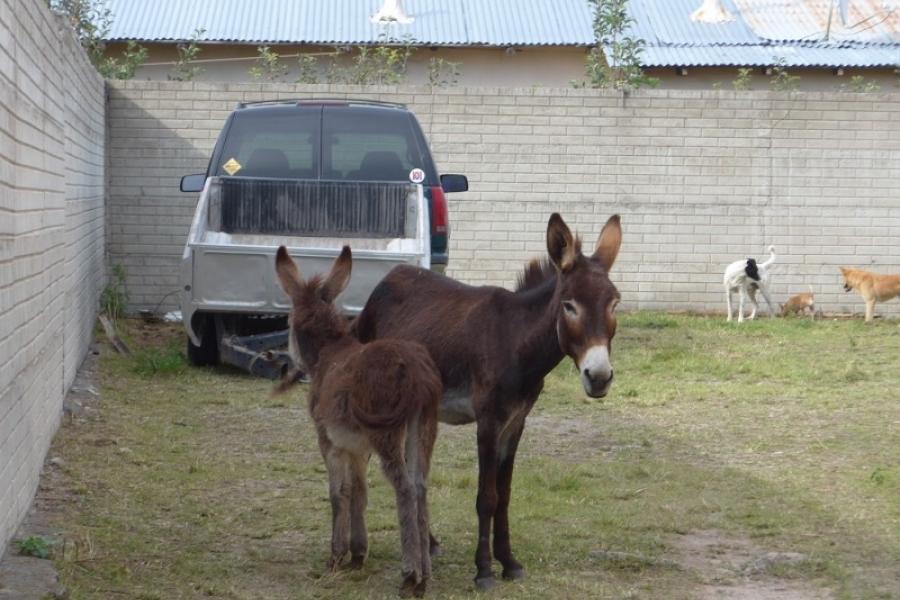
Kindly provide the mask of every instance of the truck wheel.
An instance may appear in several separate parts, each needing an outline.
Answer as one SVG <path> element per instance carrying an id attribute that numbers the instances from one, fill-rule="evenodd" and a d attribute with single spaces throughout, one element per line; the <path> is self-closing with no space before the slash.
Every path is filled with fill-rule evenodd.
<path id="1" fill-rule="evenodd" d="M 211 317 L 207 317 L 202 323 L 201 342 L 200 346 L 194 345 L 190 339 L 187 340 L 187 355 L 190 363 L 195 366 L 208 366 L 217 364 L 218 360 L 218 342 L 216 334 L 215 322 Z"/>

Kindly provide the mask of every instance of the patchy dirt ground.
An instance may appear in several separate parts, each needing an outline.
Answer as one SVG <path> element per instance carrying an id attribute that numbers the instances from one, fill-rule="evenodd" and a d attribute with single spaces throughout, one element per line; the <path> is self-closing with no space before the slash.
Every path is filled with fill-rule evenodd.
<path id="1" fill-rule="evenodd" d="M 51 451 L 45 459 L 38 490 L 33 504 L 13 539 L 22 540 L 34 535 L 50 541 L 55 548 L 62 549 L 65 545 L 64 533 L 56 523 L 74 499 L 63 471 L 65 460 Z M 19 555 L 13 542 L 0 561 L 0 600 L 42 600 L 68 597 L 68 590 L 59 580 L 57 569 L 51 560 Z M 79 369 L 72 387 L 64 400 L 63 411 L 63 427 L 73 427 L 99 416 L 100 400 L 98 376 L 98 357 L 101 347 L 94 344 Z"/>
<path id="2" fill-rule="evenodd" d="M 715 530 L 700 530 L 671 538 L 672 545 L 679 552 L 676 560 L 682 567 L 700 576 L 702 582 L 697 591 L 697 600 L 829 600 L 834 597 L 833 593 L 823 586 L 824 582 L 815 583 L 801 579 L 792 579 L 785 573 L 811 561 L 809 557 L 801 553 L 768 551 L 746 537 L 739 537 Z"/>

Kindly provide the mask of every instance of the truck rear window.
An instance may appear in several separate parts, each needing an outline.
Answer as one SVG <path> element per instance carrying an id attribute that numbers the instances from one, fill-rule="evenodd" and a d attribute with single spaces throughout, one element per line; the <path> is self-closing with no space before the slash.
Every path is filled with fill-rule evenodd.
<path id="1" fill-rule="evenodd" d="M 388 110 L 378 110 L 376 116 L 372 110 L 355 111 L 350 107 L 326 107 L 323 118 L 324 141 L 323 146 L 323 179 L 369 181 L 408 181 L 410 172 L 414 168 L 426 169 L 408 114 L 402 111 Z"/>
<path id="2" fill-rule="evenodd" d="M 219 176 L 314 179 L 318 177 L 319 129 L 322 109 L 317 108 L 295 108 L 276 112 L 254 112 L 250 110 L 236 114 L 227 135 L 215 172 Z"/>
<path id="3" fill-rule="evenodd" d="M 352 106 L 318 106 L 312 105 L 241 111 L 236 113 L 229 129 L 214 172 L 219 176 L 350 181 L 408 181 L 411 169 L 420 168 L 427 173 L 431 170 L 426 164 L 408 113 L 399 110 Z"/>

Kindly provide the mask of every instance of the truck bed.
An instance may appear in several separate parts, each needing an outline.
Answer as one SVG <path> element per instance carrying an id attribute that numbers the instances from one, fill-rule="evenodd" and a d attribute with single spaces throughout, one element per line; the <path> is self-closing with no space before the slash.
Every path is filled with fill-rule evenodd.
<path id="1" fill-rule="evenodd" d="M 353 252 L 353 272 L 349 285 L 335 303 L 344 314 L 355 315 L 361 311 L 372 289 L 394 267 L 402 263 L 430 267 L 430 236 L 427 210 L 421 185 L 399 182 L 349 182 L 247 178 L 209 178 L 199 200 L 183 257 L 181 271 L 181 302 L 185 326 L 193 342 L 199 345 L 200 341 L 191 324 L 194 313 L 285 314 L 291 304 L 279 286 L 274 272 L 274 255 L 279 245 L 286 246 L 305 278 L 326 271 L 343 246 L 348 244 Z M 240 194 L 232 195 L 228 190 L 241 185 Z"/>

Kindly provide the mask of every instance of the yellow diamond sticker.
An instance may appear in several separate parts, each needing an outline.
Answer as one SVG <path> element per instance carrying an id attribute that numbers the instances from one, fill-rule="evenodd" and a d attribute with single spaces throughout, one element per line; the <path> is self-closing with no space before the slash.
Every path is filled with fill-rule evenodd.
<path id="1" fill-rule="evenodd" d="M 243 167 L 233 158 L 232 158 L 222 165 L 223 170 L 230 175 L 233 175 L 239 171 Z"/>

